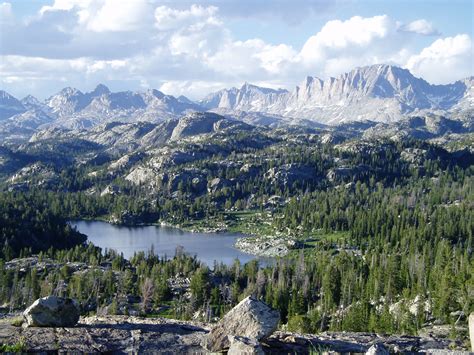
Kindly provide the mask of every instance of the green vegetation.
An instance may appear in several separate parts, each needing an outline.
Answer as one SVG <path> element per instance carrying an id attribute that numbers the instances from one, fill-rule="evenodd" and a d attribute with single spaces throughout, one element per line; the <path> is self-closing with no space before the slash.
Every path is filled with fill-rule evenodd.
<path id="1" fill-rule="evenodd" d="M 0 199 L 0 243 L 2 247 L 0 251 L 0 257 L 8 260 L 19 255 L 22 250 L 24 251 L 23 255 L 34 253 L 47 249 L 51 247 L 59 249 L 68 248 L 85 242 L 86 236 L 79 233 L 71 228 L 66 222 L 60 211 L 54 211 L 49 205 L 47 200 L 39 199 L 34 195 L 27 195 L 19 193 L 2 193 Z"/>
<path id="2" fill-rule="evenodd" d="M 3 353 L 22 353 L 26 352 L 27 349 L 25 344 L 24 341 L 20 341 L 20 342 L 13 344 L 0 344 L 0 352 Z"/>

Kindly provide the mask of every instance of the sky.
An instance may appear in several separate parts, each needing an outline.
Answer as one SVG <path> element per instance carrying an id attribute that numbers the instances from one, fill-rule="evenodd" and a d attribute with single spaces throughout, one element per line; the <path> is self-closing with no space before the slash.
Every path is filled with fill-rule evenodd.
<path id="1" fill-rule="evenodd" d="M 360 66 L 384 63 L 400 66 L 433 84 L 445 84 L 473 75 L 473 1 L 469 0 L 242 0 L 208 0 L 202 1 L 166 0 L 0 0 L 0 88 L 19 98 L 31 94 L 43 100 L 69 85 L 86 92 L 101 82 L 114 91 L 156 88 L 167 94 L 187 96 L 192 99 L 199 99 L 211 92 L 227 87 L 239 87 L 245 82 L 268 87 L 292 89 L 308 76 L 316 76 L 323 79 L 334 77 Z"/>

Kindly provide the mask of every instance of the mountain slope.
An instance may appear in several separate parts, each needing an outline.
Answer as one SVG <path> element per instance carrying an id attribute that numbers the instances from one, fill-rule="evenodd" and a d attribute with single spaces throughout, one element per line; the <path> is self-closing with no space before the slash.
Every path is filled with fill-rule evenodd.
<path id="1" fill-rule="evenodd" d="M 26 109 L 19 100 L 18 100 L 11 95 L 6 92 L 7 91 L 0 90 L 0 121 L 8 118 L 16 114 L 23 113 Z"/>
<path id="2" fill-rule="evenodd" d="M 183 116 L 178 119 L 176 118 L 168 119 L 158 123 L 142 122 L 129 123 L 117 122 L 112 122 L 101 124 L 86 130 L 58 128 L 59 127 L 50 127 L 46 129 L 40 130 L 31 137 L 28 144 L 39 146 L 46 142 L 58 142 L 76 140 L 88 141 L 103 147 L 109 147 L 112 152 L 129 152 L 139 149 L 149 149 L 158 147 L 165 143 L 173 141 L 177 141 L 187 137 L 193 137 L 201 135 L 222 132 L 227 132 L 235 130 L 248 130 L 253 128 L 253 126 L 212 113 L 205 113 L 195 112 Z"/>

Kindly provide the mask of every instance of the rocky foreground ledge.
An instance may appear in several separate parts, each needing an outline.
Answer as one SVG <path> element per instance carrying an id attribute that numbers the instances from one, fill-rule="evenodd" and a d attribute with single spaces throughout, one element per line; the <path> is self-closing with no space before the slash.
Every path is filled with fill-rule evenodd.
<path id="1" fill-rule="evenodd" d="M 462 344 L 445 339 L 437 339 L 429 333 L 426 337 L 384 336 L 367 333 L 324 333 L 316 335 L 288 333 L 276 330 L 280 321 L 280 313 L 255 297 L 248 296 L 228 312 L 215 324 L 211 326 L 205 323 L 181 321 L 162 318 L 150 318 L 131 316 L 102 316 L 80 317 L 80 307 L 76 300 L 54 296 L 49 296 L 35 300 L 22 314 L 23 318 L 5 318 L 0 321 L 0 351 L 9 351 L 39 353 L 127 353 L 193 354 L 225 353 L 229 355 L 246 354 L 262 355 L 267 354 L 353 353 L 364 353 L 372 355 L 385 355 L 391 353 L 447 353 L 454 349 L 463 354 Z"/>
<path id="2" fill-rule="evenodd" d="M 22 343 L 25 352 L 84 352 L 89 353 L 108 352 L 121 353 L 204 354 L 209 352 L 201 346 L 211 330 L 211 326 L 203 323 L 172 320 L 163 318 L 148 319 L 148 318 L 125 316 L 83 317 L 75 327 L 32 327 L 24 328 L 11 325 L 8 319 L 3 319 L 0 325 L 0 344 L 15 344 Z M 389 352 L 416 352 L 440 354 L 450 353 L 449 349 L 453 346 L 449 340 L 426 337 L 396 336 L 382 336 L 366 333 L 324 333 L 316 335 L 299 334 L 277 331 L 261 343 L 264 354 L 302 354 L 326 352 L 349 353 L 366 353 L 375 344 L 382 344 Z M 459 354 L 464 352 L 455 351 Z"/>

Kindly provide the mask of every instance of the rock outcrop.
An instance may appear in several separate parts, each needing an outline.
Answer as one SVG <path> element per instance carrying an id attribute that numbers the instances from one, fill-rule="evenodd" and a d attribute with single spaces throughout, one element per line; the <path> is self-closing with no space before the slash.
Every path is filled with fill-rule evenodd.
<path id="1" fill-rule="evenodd" d="M 248 355 L 264 355 L 264 352 L 260 344 L 257 340 L 244 337 L 236 336 L 228 336 L 231 344 L 229 349 L 226 355 L 239 355 L 243 354 Z"/>
<path id="2" fill-rule="evenodd" d="M 95 316 L 82 318 L 76 327 L 71 328 L 33 327 L 24 328 L 12 325 L 17 318 L 3 317 L 0 313 L 0 344 L 11 345 L 22 343 L 24 352 L 43 353 L 149 353 L 172 354 L 208 354 L 207 350 L 203 349 L 200 344 L 208 336 L 209 324 L 160 318 L 146 318 L 130 316 Z M 375 344 L 382 344 L 390 353 L 469 354 L 463 347 L 463 342 L 445 338 L 385 335 L 370 333 L 332 332 L 316 334 L 299 334 L 277 331 L 261 342 L 261 347 L 266 354 L 311 354 L 322 350 L 331 353 L 365 353 Z M 240 353 L 258 353 L 258 341 L 235 336 L 229 339 L 229 352 L 236 350 Z M 242 351 L 244 345 L 252 345 L 247 349 Z"/>
<path id="3" fill-rule="evenodd" d="M 390 353 L 384 345 L 379 343 L 376 343 L 370 347 L 366 353 L 366 355 L 389 355 Z"/>
<path id="4" fill-rule="evenodd" d="M 257 340 L 258 341 L 268 337 L 276 330 L 280 317 L 279 312 L 274 310 L 263 302 L 249 296 L 243 300 L 223 317 L 211 331 L 203 344 L 205 348 L 213 352 L 224 350 L 229 348 L 231 344 L 228 336 L 239 336 Z"/>
<path id="5" fill-rule="evenodd" d="M 262 257 L 279 257 L 287 255 L 290 250 L 294 246 L 296 242 L 292 239 L 285 237 L 272 236 L 268 236 L 246 237 L 238 238 L 235 244 L 236 248 L 244 252 Z"/>
<path id="6" fill-rule="evenodd" d="M 151 319 L 128 316 L 108 316 L 104 317 L 95 316 L 82 319 L 77 327 L 70 328 L 32 327 L 25 328 L 13 326 L 9 324 L 0 323 L 0 344 L 14 344 L 23 343 L 25 352 L 40 353 L 117 353 L 122 354 L 126 353 L 141 354 L 145 353 L 162 354 L 206 354 L 207 352 L 200 346 L 200 342 L 205 335 L 207 330 L 201 326 L 187 322 L 168 319 Z"/>
<path id="7" fill-rule="evenodd" d="M 72 327 L 76 325 L 80 317 L 80 311 L 78 303 L 74 300 L 67 298 L 52 296 L 42 298 L 38 299 L 29 307 L 24 311 L 23 315 L 29 327 Z"/>

